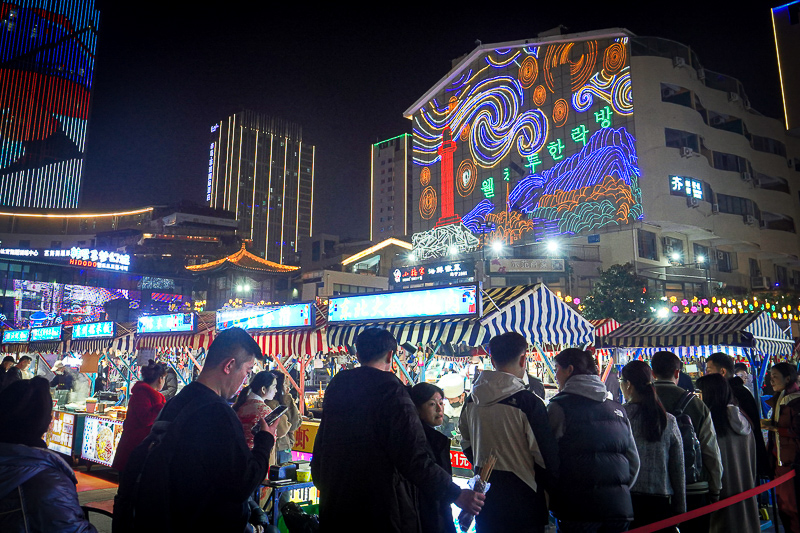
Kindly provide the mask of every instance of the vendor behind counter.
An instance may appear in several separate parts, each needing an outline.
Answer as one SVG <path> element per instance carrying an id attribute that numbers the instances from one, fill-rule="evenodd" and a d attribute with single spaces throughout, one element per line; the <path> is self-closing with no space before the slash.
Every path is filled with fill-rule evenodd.
<path id="1" fill-rule="evenodd" d="M 55 375 L 49 385 L 57 390 L 65 390 L 70 391 L 67 399 L 68 403 L 77 403 L 84 402 L 89 395 L 90 389 L 88 378 L 80 374 L 70 367 L 65 365 L 61 361 L 57 361 L 52 368 Z"/>

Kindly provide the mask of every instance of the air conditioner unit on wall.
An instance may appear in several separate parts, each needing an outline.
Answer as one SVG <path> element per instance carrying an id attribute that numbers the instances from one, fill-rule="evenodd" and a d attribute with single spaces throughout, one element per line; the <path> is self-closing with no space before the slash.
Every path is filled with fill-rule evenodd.
<path id="1" fill-rule="evenodd" d="M 711 125 L 719 125 L 724 123 L 725 121 L 724 117 L 723 117 L 719 115 L 714 115 L 716 116 L 712 116 L 710 121 Z"/>
<path id="2" fill-rule="evenodd" d="M 733 92 L 729 92 L 728 95 L 728 101 L 731 102 L 736 102 L 740 101 L 740 95 L 737 93 Z"/>
<path id="3" fill-rule="evenodd" d="M 700 204 L 700 200 L 696 198 L 692 197 L 687 197 L 687 206 L 691 208 L 697 208 Z"/>
<path id="4" fill-rule="evenodd" d="M 752 226 L 754 225 L 758 222 L 756 218 L 752 215 L 744 215 L 744 223 L 747 225 Z"/>
<path id="5" fill-rule="evenodd" d="M 713 203 L 711 207 L 711 210 L 712 214 L 719 214 L 719 204 L 717 203 Z"/>
<path id="6" fill-rule="evenodd" d="M 748 172 L 744 171 L 746 172 L 741 172 L 741 179 L 746 182 L 751 182 L 752 180 L 752 175 Z"/>
<path id="7" fill-rule="evenodd" d="M 681 149 L 680 156 L 686 158 L 691 157 L 695 155 L 695 153 L 693 149 L 689 147 L 681 147 Z"/>
<path id="8" fill-rule="evenodd" d="M 767 289 L 771 288 L 771 282 L 770 278 L 763 276 L 758 276 L 754 277 L 751 277 L 751 289 Z"/>
<path id="9" fill-rule="evenodd" d="M 677 68 L 678 67 L 686 67 L 686 60 L 682 57 L 674 57 L 673 62 L 673 66 Z"/>
<path id="10" fill-rule="evenodd" d="M 705 80 L 705 72 L 703 68 L 698 68 L 697 71 L 697 76 L 700 81 Z"/>

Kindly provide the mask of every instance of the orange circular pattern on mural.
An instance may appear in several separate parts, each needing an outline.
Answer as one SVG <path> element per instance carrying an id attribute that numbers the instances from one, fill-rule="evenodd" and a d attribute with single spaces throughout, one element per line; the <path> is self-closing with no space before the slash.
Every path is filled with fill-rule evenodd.
<path id="1" fill-rule="evenodd" d="M 546 98 L 546 88 L 542 85 L 538 85 L 533 92 L 533 99 L 534 103 L 538 106 L 542 106 L 545 102 Z"/>
<path id="2" fill-rule="evenodd" d="M 430 219 L 436 211 L 438 203 L 436 193 L 433 187 L 429 186 L 422 191 L 420 197 L 419 208 L 422 219 Z"/>
<path id="3" fill-rule="evenodd" d="M 463 197 L 468 197 L 473 191 L 477 181 L 477 167 L 471 160 L 467 159 L 462 161 L 458 168 L 455 178 L 458 192 Z"/>
<path id="4" fill-rule="evenodd" d="M 603 57 L 603 68 L 610 74 L 616 73 L 625 66 L 626 58 L 626 50 L 624 45 L 618 41 L 608 46 L 605 51 Z"/>
<path id="5" fill-rule="evenodd" d="M 538 75 L 538 64 L 535 57 L 531 56 L 527 56 L 523 61 L 519 68 L 518 74 L 518 78 L 523 88 L 530 88 L 535 82 Z"/>
<path id="6" fill-rule="evenodd" d="M 465 124 L 462 128 L 460 132 L 460 136 L 459 136 L 461 141 L 468 141 L 471 129 L 471 128 L 469 124 Z"/>
<path id="7" fill-rule="evenodd" d="M 455 96 L 451 96 L 448 103 L 449 103 L 449 111 L 453 111 L 458 105 L 458 101 L 456 97 Z"/>
<path id="8" fill-rule="evenodd" d="M 430 181 L 430 171 L 428 167 L 424 167 L 421 171 L 420 178 L 420 182 L 423 187 L 429 185 Z"/>
<path id="9" fill-rule="evenodd" d="M 560 99 L 555 102 L 553 109 L 553 118 L 554 124 L 557 128 L 561 126 L 566 122 L 568 115 L 568 111 L 569 107 L 567 101 L 564 99 Z"/>

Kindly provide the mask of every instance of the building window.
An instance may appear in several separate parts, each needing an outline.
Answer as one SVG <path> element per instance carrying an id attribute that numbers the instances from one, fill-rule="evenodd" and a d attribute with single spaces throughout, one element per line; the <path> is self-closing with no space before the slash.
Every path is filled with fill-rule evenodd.
<path id="1" fill-rule="evenodd" d="M 709 248 L 695 243 L 693 245 L 693 252 L 694 260 L 698 268 L 708 268 L 709 263 L 710 259 L 709 254 Z"/>
<path id="2" fill-rule="evenodd" d="M 750 277 L 758 277 L 763 276 L 757 260 L 750 257 L 749 262 Z"/>
<path id="3" fill-rule="evenodd" d="M 747 160 L 737 155 L 719 152 L 714 151 L 713 154 L 713 166 L 717 169 L 738 172 L 744 172 L 748 171 L 748 167 Z"/>
<path id="4" fill-rule="evenodd" d="M 668 147 L 681 149 L 687 147 L 691 149 L 695 152 L 700 152 L 699 135 L 688 132 L 666 128 L 665 129 L 666 146 Z"/>
<path id="5" fill-rule="evenodd" d="M 659 257 L 657 247 L 657 238 L 655 233 L 640 229 L 637 230 L 638 254 L 640 258 L 657 261 Z"/>
<path id="6" fill-rule="evenodd" d="M 781 156 L 785 158 L 786 156 L 786 147 L 784 143 L 770 138 L 754 135 L 750 135 L 750 139 L 752 148 L 757 151 L 769 153 Z"/>
<path id="7" fill-rule="evenodd" d="M 748 215 L 755 216 L 757 208 L 752 200 L 745 198 L 732 196 L 718 193 L 717 196 L 717 201 L 720 213 L 734 214 L 739 215 Z"/>
<path id="8" fill-rule="evenodd" d="M 666 257 L 671 263 L 676 264 L 683 265 L 685 261 L 684 252 L 683 241 L 672 237 L 663 237 L 663 250 Z"/>
<path id="9" fill-rule="evenodd" d="M 717 264 L 717 269 L 721 272 L 733 272 L 734 268 L 734 262 L 735 258 L 734 253 L 717 250 L 716 254 Z"/>
<path id="10" fill-rule="evenodd" d="M 787 287 L 788 283 L 788 272 L 786 266 L 775 265 L 775 276 L 776 282 L 775 286 L 783 288 Z"/>

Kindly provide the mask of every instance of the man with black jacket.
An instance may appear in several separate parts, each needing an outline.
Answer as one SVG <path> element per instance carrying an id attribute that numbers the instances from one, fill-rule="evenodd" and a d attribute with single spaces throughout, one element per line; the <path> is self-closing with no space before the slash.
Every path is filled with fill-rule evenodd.
<path id="1" fill-rule="evenodd" d="M 733 358 L 724 353 L 718 352 L 710 355 L 706 361 L 706 374 L 719 373 L 728 380 L 739 407 L 749 420 L 752 431 L 755 437 L 757 472 L 760 477 L 770 477 L 769 459 L 760 426 L 760 412 L 755 398 L 739 376 L 735 375 Z"/>
<path id="2" fill-rule="evenodd" d="M 436 465 L 430 453 L 419 415 L 405 387 L 391 372 L 392 357 L 398 344 L 390 331 L 369 327 L 356 338 L 357 354 L 361 367 L 336 373 L 326 391 L 323 417 L 315 440 L 311 469 L 314 482 L 320 492 L 320 524 L 322 532 L 419 532 L 420 528 L 416 498 L 431 498 L 456 505 L 477 515 L 483 503 L 483 495 L 460 489 L 443 469 Z"/>
<path id="3" fill-rule="evenodd" d="M 277 419 L 271 427 L 262 422 L 255 436 L 252 452 L 247 446 L 241 423 L 226 400 L 235 395 L 254 366 L 255 356 L 262 356 L 259 346 L 247 332 L 239 328 L 231 328 L 220 333 L 210 346 L 205 364 L 197 380 L 188 385 L 165 406 L 146 440 L 134 450 L 123 474 L 114 509 L 115 520 L 114 531 L 149 532 L 244 531 L 250 514 L 248 499 L 267 475 Z M 154 444 L 152 438 L 165 427 L 163 440 Z"/>

